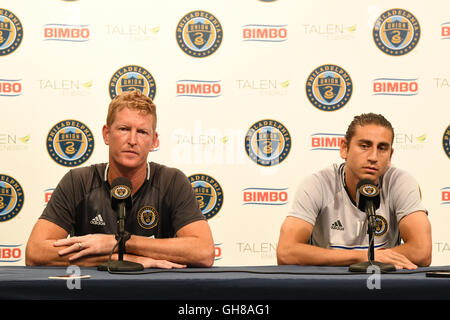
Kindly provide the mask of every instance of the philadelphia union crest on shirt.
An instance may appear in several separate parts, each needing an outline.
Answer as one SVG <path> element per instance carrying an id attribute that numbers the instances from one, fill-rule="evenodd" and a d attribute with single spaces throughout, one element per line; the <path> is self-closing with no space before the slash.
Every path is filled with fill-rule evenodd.
<path id="1" fill-rule="evenodd" d="M 317 109 L 324 111 L 335 111 L 340 109 L 345 106 L 351 97 L 353 89 L 352 81 L 350 75 L 342 68 L 338 66 L 330 64 L 323 65 L 315 69 L 308 77 L 306 83 L 306 93 L 309 100 Z"/>
<path id="2" fill-rule="evenodd" d="M 403 9 L 392 9 L 382 13 L 376 21 L 373 30 L 373 37 L 376 45 L 379 49 L 387 54 L 395 56 L 400 56 L 408 53 L 415 48 L 420 38 L 421 30 L 419 23 L 415 16 L 411 13 Z"/>
<path id="3" fill-rule="evenodd" d="M 219 183 L 215 179 L 208 175 L 204 174 L 195 174 L 188 177 L 188 178 L 195 193 L 200 209 L 205 217 L 209 219 L 217 215 L 221 208 L 222 207 L 224 198 L 222 189 Z"/>
<path id="4" fill-rule="evenodd" d="M 0 56 L 8 55 L 16 50 L 19 46 L 23 38 L 23 28 L 21 23 L 17 16 L 16 16 L 11 12 L 5 9 L 0 8 Z"/>
<path id="5" fill-rule="evenodd" d="M 94 149 L 94 138 L 90 129 L 86 125 L 79 121 L 75 120 L 64 120 L 54 125 L 50 130 L 47 136 L 46 143 L 47 151 L 52 159 L 59 164 L 68 167 L 73 167 L 81 165 L 89 159 Z"/>
<path id="6" fill-rule="evenodd" d="M 262 120 L 255 123 L 249 128 L 245 138 L 245 149 L 248 156 L 257 164 L 263 166 L 272 166 L 280 163 L 285 160 L 289 153 L 292 145 L 292 140 L 289 132 L 285 126 L 277 121 L 268 119 Z"/>
<path id="7" fill-rule="evenodd" d="M 24 202 L 24 193 L 22 188 L 18 181 L 13 178 L 9 176 L 4 174 L 0 174 L 0 222 L 4 222 L 13 218 L 19 213 L 23 206 Z"/>
<path id="8" fill-rule="evenodd" d="M 223 37 L 223 32 L 221 24 L 217 18 L 209 12 L 198 10 L 189 13 L 182 17 L 177 26 L 176 31 L 176 40 L 182 51 L 191 56 L 199 58 L 206 57 L 212 54 L 220 47 Z"/>
<path id="9" fill-rule="evenodd" d="M 387 231 L 388 229 L 388 225 L 387 221 L 384 217 L 380 215 L 376 215 L 375 220 L 375 226 L 374 235 L 376 236 L 380 236 L 384 235 Z"/>
<path id="10" fill-rule="evenodd" d="M 442 142 L 444 151 L 450 160 L 450 125 L 449 125 L 444 132 L 443 138 Z"/>
<path id="11" fill-rule="evenodd" d="M 156 94 L 156 86 L 155 79 L 149 71 L 142 67 L 134 65 L 128 65 L 121 68 L 114 73 L 109 83 L 109 92 L 111 99 L 114 99 L 116 96 L 125 91 L 139 90 L 145 95 L 149 97 L 153 100 Z"/>
<path id="12" fill-rule="evenodd" d="M 157 210 L 151 206 L 143 206 L 139 211 L 137 215 L 137 221 L 141 228 L 148 230 L 153 228 L 158 224 L 159 218 L 159 214 Z"/>

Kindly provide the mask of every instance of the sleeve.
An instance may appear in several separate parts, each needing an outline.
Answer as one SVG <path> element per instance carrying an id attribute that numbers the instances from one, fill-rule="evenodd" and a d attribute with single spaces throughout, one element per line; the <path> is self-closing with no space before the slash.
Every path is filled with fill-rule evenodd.
<path id="1" fill-rule="evenodd" d="M 59 182 L 41 216 L 40 219 L 45 219 L 56 224 L 66 230 L 69 234 L 73 234 L 75 221 L 75 203 L 73 185 L 72 171 L 68 171 Z"/>
<path id="2" fill-rule="evenodd" d="M 193 222 L 201 220 L 206 220 L 200 209 L 192 186 L 185 174 L 179 170 L 175 169 L 175 174 L 169 187 L 170 197 L 168 197 L 169 202 L 168 204 L 172 209 L 172 225 L 175 233 L 181 228 Z"/>
<path id="3" fill-rule="evenodd" d="M 291 206 L 291 210 L 288 212 L 288 216 L 293 216 L 304 220 L 314 225 L 316 221 L 317 217 L 321 210 L 323 201 L 322 196 L 323 193 L 319 178 L 315 175 L 310 175 L 300 182 L 299 186 L 298 186 Z"/>
<path id="4" fill-rule="evenodd" d="M 428 213 L 422 202 L 420 188 L 418 183 L 410 174 L 405 171 L 401 170 L 397 170 L 393 176 L 391 177 L 392 181 L 389 188 L 391 193 L 392 202 L 391 204 L 391 208 L 395 213 L 397 217 L 398 222 L 404 217 L 414 212 L 419 211 L 424 211 L 427 215 Z"/>

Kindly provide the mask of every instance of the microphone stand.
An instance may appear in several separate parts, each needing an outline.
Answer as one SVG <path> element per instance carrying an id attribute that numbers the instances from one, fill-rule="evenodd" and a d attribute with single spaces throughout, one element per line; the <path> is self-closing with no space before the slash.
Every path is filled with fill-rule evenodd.
<path id="1" fill-rule="evenodd" d="M 381 272 L 389 272 L 396 271 L 395 265 L 375 261 L 374 246 L 374 235 L 376 228 L 376 217 L 375 212 L 373 206 L 366 204 L 365 210 L 368 214 L 368 230 L 367 232 L 369 237 L 368 260 L 369 261 L 353 264 L 349 266 L 349 271 L 354 272 L 366 272 L 367 274 L 367 269 L 371 266 L 377 266 Z"/>
<path id="2" fill-rule="evenodd" d="M 125 245 L 126 241 L 130 239 L 130 234 L 125 231 L 125 218 L 126 206 L 124 202 L 120 202 L 119 205 L 118 233 L 116 234 L 115 238 L 117 242 L 113 249 L 113 251 L 118 244 L 118 261 L 112 261 L 108 260 L 108 262 L 100 265 L 96 268 L 100 271 L 111 271 L 120 272 L 141 271 L 144 269 L 142 264 L 137 263 L 129 261 L 123 260 L 123 256 L 125 252 Z"/>

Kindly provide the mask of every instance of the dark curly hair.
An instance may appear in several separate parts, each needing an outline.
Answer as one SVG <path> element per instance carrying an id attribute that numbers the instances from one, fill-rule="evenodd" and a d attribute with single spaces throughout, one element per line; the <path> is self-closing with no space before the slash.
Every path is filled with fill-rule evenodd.
<path id="1" fill-rule="evenodd" d="M 362 114 L 354 117 L 353 121 L 349 125 L 345 135 L 345 139 L 348 146 L 350 145 L 350 142 L 356 131 L 356 126 L 364 126 L 370 124 L 375 124 L 386 128 L 391 130 L 392 134 L 392 139 L 391 144 L 393 143 L 394 135 L 394 129 L 391 124 L 384 116 L 380 114 L 370 113 L 365 113 L 367 114 Z"/>

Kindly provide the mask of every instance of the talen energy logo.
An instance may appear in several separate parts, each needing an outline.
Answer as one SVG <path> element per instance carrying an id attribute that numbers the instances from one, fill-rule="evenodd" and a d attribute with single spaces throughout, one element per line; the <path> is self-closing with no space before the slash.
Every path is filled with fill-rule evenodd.
<path id="1" fill-rule="evenodd" d="M 24 192 L 19 182 L 14 178 L 4 174 L 0 174 L 0 222 L 7 221 L 17 216 L 21 210 L 23 206 L 24 202 Z"/>
<path id="2" fill-rule="evenodd" d="M 20 45 L 22 41 L 24 32 L 22 25 L 18 17 L 10 11 L 0 8 L 0 56 L 4 56 L 10 54 L 16 50 Z"/>
<path id="3" fill-rule="evenodd" d="M 45 41 L 57 41 L 80 42 L 86 42 L 90 40 L 91 33 L 89 25 L 81 25 L 59 24 L 47 24 L 43 26 L 43 37 Z"/>
<path id="4" fill-rule="evenodd" d="M 222 85 L 220 80 L 216 81 L 196 80 L 180 80 L 176 82 L 176 89 L 177 97 L 189 97 L 212 98 L 216 98 L 222 95 Z"/>
<path id="5" fill-rule="evenodd" d="M 419 83 L 417 78 L 408 79 L 402 78 L 404 79 L 398 78 L 378 78 L 373 80 L 373 95 L 380 95 L 403 96 L 411 96 L 419 94 Z"/>
<path id="6" fill-rule="evenodd" d="M 262 188 L 251 187 L 243 189 L 243 205 L 284 205 L 288 203 L 288 197 L 287 188 Z"/>

